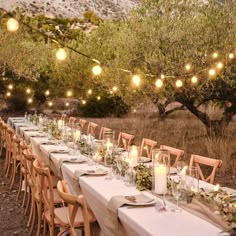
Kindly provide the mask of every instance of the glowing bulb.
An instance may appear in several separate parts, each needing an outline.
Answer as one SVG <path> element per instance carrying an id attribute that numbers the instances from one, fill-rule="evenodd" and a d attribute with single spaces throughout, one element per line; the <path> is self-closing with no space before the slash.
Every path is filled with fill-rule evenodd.
<path id="1" fill-rule="evenodd" d="M 217 52 L 216 52 L 212 54 L 212 57 L 215 59 L 219 57 L 217 56 L 219 56 Z"/>
<path id="2" fill-rule="evenodd" d="M 92 94 L 92 90 L 90 88 L 88 91 L 89 96 L 90 95 Z"/>
<path id="3" fill-rule="evenodd" d="M 31 98 L 29 98 L 28 101 L 29 104 L 33 102 L 33 99 Z"/>
<path id="4" fill-rule="evenodd" d="M 56 53 L 56 58 L 60 61 L 62 61 L 66 59 L 67 55 L 67 54 L 64 48 L 59 48 Z"/>
<path id="5" fill-rule="evenodd" d="M 198 82 L 198 78 L 195 76 L 194 75 L 191 79 L 191 82 L 195 84 L 196 83 Z"/>
<path id="6" fill-rule="evenodd" d="M 48 89 L 46 92 L 45 90 L 45 95 L 48 96 L 50 95 L 50 91 Z"/>
<path id="7" fill-rule="evenodd" d="M 66 95 L 68 96 L 66 97 L 71 97 L 72 95 L 72 91 L 67 91 Z"/>
<path id="8" fill-rule="evenodd" d="M 65 107 L 69 107 L 69 103 L 67 101 L 65 105 L 67 106 Z"/>
<path id="9" fill-rule="evenodd" d="M 161 78 L 162 80 L 165 79 L 165 75 L 163 74 L 161 74 Z"/>
<path id="10" fill-rule="evenodd" d="M 163 85 L 163 81 L 161 79 L 157 79 L 155 84 L 157 88 L 161 88 Z"/>
<path id="11" fill-rule="evenodd" d="M 49 107 L 53 106 L 53 102 L 49 102 L 48 105 Z"/>
<path id="12" fill-rule="evenodd" d="M 133 75 L 132 80 L 134 84 L 138 87 L 140 85 L 141 79 L 139 75 Z"/>
<path id="13" fill-rule="evenodd" d="M 97 96 L 97 99 L 98 101 L 102 99 L 101 98 L 100 96 Z"/>
<path id="14" fill-rule="evenodd" d="M 92 70 L 93 74 L 96 75 L 100 75 L 102 71 L 102 69 L 100 65 L 97 65 L 93 67 Z"/>
<path id="15" fill-rule="evenodd" d="M 18 30 L 19 26 L 19 24 L 17 20 L 13 18 L 9 18 L 11 19 L 8 19 L 7 24 L 7 30 L 13 32 Z"/>
<path id="16" fill-rule="evenodd" d="M 27 90 L 26 88 L 26 93 L 29 94 L 31 93 L 31 89 L 29 87 Z"/>
<path id="17" fill-rule="evenodd" d="M 113 94 L 113 91 L 110 91 L 110 94 Z"/>
<path id="18" fill-rule="evenodd" d="M 191 68 L 191 64 L 186 64 L 185 67 L 185 68 L 188 72 Z"/>
<path id="19" fill-rule="evenodd" d="M 212 76 L 216 75 L 216 73 L 215 69 L 210 69 L 209 72 L 208 72 L 210 76 Z"/>
<path id="20" fill-rule="evenodd" d="M 7 97 L 10 97 L 11 95 L 10 91 L 9 93 L 8 91 L 6 94 Z"/>
<path id="21" fill-rule="evenodd" d="M 224 65 L 223 64 L 222 62 L 218 62 L 217 64 L 217 68 L 220 69 L 222 69 Z"/>
<path id="22" fill-rule="evenodd" d="M 8 84 L 8 89 L 12 90 L 13 89 L 13 85 L 11 83 L 9 86 Z"/>
<path id="23" fill-rule="evenodd" d="M 111 89 L 115 92 L 118 90 L 117 86 L 115 86 Z"/>
<path id="24" fill-rule="evenodd" d="M 229 55 L 229 59 L 233 59 L 234 57 L 234 53 L 230 53 Z"/>
<path id="25" fill-rule="evenodd" d="M 82 100 L 82 104 L 85 105 L 86 103 L 86 101 L 84 100 Z"/>
<path id="26" fill-rule="evenodd" d="M 176 87 L 178 87 L 179 88 L 183 86 L 183 82 L 181 80 L 177 80 L 176 83 Z"/>

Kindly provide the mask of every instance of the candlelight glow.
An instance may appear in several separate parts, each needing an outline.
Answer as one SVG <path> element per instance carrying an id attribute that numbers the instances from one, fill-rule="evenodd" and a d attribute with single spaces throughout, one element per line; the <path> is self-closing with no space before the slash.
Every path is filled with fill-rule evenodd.
<path id="1" fill-rule="evenodd" d="M 163 81 L 161 79 L 157 79 L 155 84 L 157 88 L 161 88 L 163 85 Z"/>
<path id="2" fill-rule="evenodd" d="M 216 73 L 215 69 L 210 69 L 209 72 L 208 72 L 210 76 L 212 76 L 216 75 Z"/>
<path id="3" fill-rule="evenodd" d="M 59 48 L 56 53 L 56 58 L 60 61 L 62 61 L 66 59 L 67 55 L 67 54 L 64 48 Z"/>
<path id="4" fill-rule="evenodd" d="M 97 65 L 93 67 L 92 70 L 93 74 L 96 75 L 100 75 L 102 71 L 102 69 L 100 65 Z"/>
<path id="5" fill-rule="evenodd" d="M 132 81 L 135 85 L 136 86 L 138 87 L 140 85 L 141 79 L 139 75 L 133 75 L 132 80 Z"/>
<path id="6" fill-rule="evenodd" d="M 195 84 L 196 83 L 198 82 L 198 78 L 195 76 L 194 75 L 191 79 L 191 82 Z"/>
<path id="7" fill-rule="evenodd" d="M 176 83 L 176 87 L 179 88 L 183 86 L 183 82 L 181 80 L 177 80 Z"/>
<path id="8" fill-rule="evenodd" d="M 8 89 L 11 90 L 13 89 L 13 85 L 11 83 L 9 86 L 8 84 Z"/>
<path id="9" fill-rule="evenodd" d="M 13 32 L 18 30 L 19 26 L 19 24 L 17 20 L 13 18 L 9 18 L 11 19 L 8 19 L 7 24 L 7 30 Z"/>

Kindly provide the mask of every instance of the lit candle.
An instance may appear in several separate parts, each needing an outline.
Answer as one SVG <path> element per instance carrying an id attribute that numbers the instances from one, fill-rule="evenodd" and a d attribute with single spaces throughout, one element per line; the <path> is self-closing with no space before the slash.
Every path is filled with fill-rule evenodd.
<path id="1" fill-rule="evenodd" d="M 220 185 L 218 183 L 215 187 L 214 185 L 214 189 L 215 193 L 217 191 L 219 191 L 219 189 Z"/>
<path id="2" fill-rule="evenodd" d="M 61 130 L 62 129 L 64 125 L 64 121 L 62 120 L 58 120 L 57 123 L 58 129 Z"/>
<path id="3" fill-rule="evenodd" d="M 133 166 L 136 166 L 138 163 L 138 150 L 136 146 L 132 146 L 131 149 L 131 151 L 129 153 L 129 158 L 132 162 Z"/>
<path id="4" fill-rule="evenodd" d="M 80 140 L 81 133 L 80 130 L 76 130 L 74 133 L 74 138 L 75 142 Z"/>
<path id="5" fill-rule="evenodd" d="M 186 174 L 186 173 L 188 166 L 184 166 L 182 170 L 181 171 L 181 179 L 184 180 L 185 180 Z"/>
<path id="6" fill-rule="evenodd" d="M 155 193 L 160 194 L 165 194 L 167 190 L 167 168 L 163 165 L 157 165 L 159 166 L 155 166 L 154 170 L 155 180 Z"/>
<path id="7" fill-rule="evenodd" d="M 108 139 L 106 144 L 107 150 L 108 151 L 112 149 L 113 145 L 110 141 L 110 139 Z"/>

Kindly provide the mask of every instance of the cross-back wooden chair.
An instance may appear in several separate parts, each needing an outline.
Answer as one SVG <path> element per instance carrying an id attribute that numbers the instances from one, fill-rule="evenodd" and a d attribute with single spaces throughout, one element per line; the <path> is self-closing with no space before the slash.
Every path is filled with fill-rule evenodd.
<path id="1" fill-rule="evenodd" d="M 84 134 L 85 128 L 86 123 L 87 125 L 87 121 L 83 119 L 80 119 L 79 122 L 80 128 L 82 133 L 83 132 Z"/>
<path id="2" fill-rule="evenodd" d="M 70 235 L 72 236 L 76 236 L 75 231 L 75 227 L 83 230 L 85 236 L 90 236 L 90 224 L 96 222 L 96 218 L 91 210 L 87 208 L 87 205 L 83 195 L 76 196 L 71 194 L 69 189 L 68 186 L 64 180 L 62 181 L 58 181 L 57 188 L 58 192 L 60 196 L 63 200 L 65 202 L 68 204 L 68 207 L 66 208 L 69 220 L 69 227 Z M 57 211 L 62 209 L 55 209 L 55 214 L 56 212 Z"/>
<path id="3" fill-rule="evenodd" d="M 124 147 L 124 150 L 125 148 L 128 152 L 128 148 L 130 145 L 132 140 L 134 139 L 134 135 L 128 134 L 129 133 L 120 132 L 118 138 L 118 147 Z"/>
<path id="4" fill-rule="evenodd" d="M 61 118 L 65 123 L 67 116 L 66 114 L 62 114 Z"/>
<path id="5" fill-rule="evenodd" d="M 95 137 L 95 134 L 98 127 L 98 124 L 91 122 L 89 122 L 87 130 L 87 135 L 91 134 L 91 135 Z"/>
<path id="6" fill-rule="evenodd" d="M 4 167 L 4 172 L 6 176 L 8 176 L 10 171 L 11 159 L 12 154 L 13 150 L 13 143 L 12 139 L 13 141 L 14 130 L 12 128 L 8 128 L 6 131 L 6 151 Z"/>
<path id="7" fill-rule="evenodd" d="M 50 195 L 53 194 L 53 201 L 52 201 L 54 205 L 58 205 L 62 203 L 62 201 L 58 194 L 57 189 L 55 189 L 56 185 L 55 181 L 51 175 L 50 172 L 49 168 L 45 166 L 43 162 L 40 159 L 36 158 L 33 163 L 33 167 L 35 171 L 35 189 L 34 200 L 36 204 L 37 210 L 37 220 L 38 218 L 37 227 L 37 231 L 36 236 L 40 236 L 41 227 L 42 219 L 42 215 L 43 209 L 47 209 L 46 208 L 44 204 L 43 189 L 46 193 L 47 191 L 46 195 Z M 45 172 L 46 168 L 50 181 L 50 185 L 49 187 L 46 180 L 45 182 Z M 46 235 L 46 231 L 45 226 L 46 226 L 46 222 L 44 222 L 44 235 Z"/>
<path id="8" fill-rule="evenodd" d="M 6 129 L 4 128 L 6 125 L 4 121 L 3 121 L 1 117 L 0 118 L 0 156 L 2 155 L 2 151 L 5 143 Z"/>
<path id="9" fill-rule="evenodd" d="M 154 149 L 157 145 L 157 142 L 153 140 L 149 139 L 143 138 L 141 145 L 141 151 L 140 149 L 141 156 L 147 156 L 148 158 L 152 158 L 152 153 L 153 147 Z"/>
<path id="10" fill-rule="evenodd" d="M 105 127 L 101 127 L 99 135 L 99 140 L 103 140 L 104 136 L 103 138 L 105 132 L 109 131 L 113 131 L 109 128 Z"/>
<path id="11" fill-rule="evenodd" d="M 222 165 L 223 164 L 222 160 L 219 160 L 203 156 L 192 154 L 191 156 L 189 168 L 190 167 L 196 166 L 198 170 L 199 175 L 202 181 L 210 182 L 212 185 L 214 182 L 214 180 L 216 172 Z M 213 168 L 210 175 L 206 177 L 205 177 L 203 173 L 200 165 L 203 165 L 210 166 Z"/>
<path id="12" fill-rule="evenodd" d="M 14 181 L 15 183 L 15 178 L 17 169 L 20 165 L 17 164 L 20 162 L 20 143 L 22 140 L 16 133 L 13 137 L 12 148 L 13 148 L 12 155 L 12 165 L 10 177 L 10 189 L 14 188 L 13 187 Z"/>
<path id="13" fill-rule="evenodd" d="M 73 125 L 75 123 L 76 119 L 76 117 L 74 117 L 70 116 L 68 122 L 69 125 Z"/>
<path id="14" fill-rule="evenodd" d="M 183 158 L 184 156 L 184 150 L 179 149 L 164 145 L 160 145 L 160 149 L 168 150 L 170 154 L 172 160 L 173 157 L 174 159 L 175 157 L 174 162 L 170 160 L 172 162 L 173 162 L 172 166 L 175 167 L 177 167 L 177 162 Z"/>

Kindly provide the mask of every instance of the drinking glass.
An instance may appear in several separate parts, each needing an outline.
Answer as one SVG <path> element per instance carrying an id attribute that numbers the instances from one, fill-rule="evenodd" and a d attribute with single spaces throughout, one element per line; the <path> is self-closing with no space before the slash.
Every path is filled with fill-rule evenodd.
<path id="1" fill-rule="evenodd" d="M 182 211 L 179 207 L 179 198 L 180 200 L 182 186 L 181 185 L 179 181 L 178 183 L 173 181 L 172 184 L 171 188 L 172 190 L 172 194 L 176 200 L 176 207 L 170 210 L 177 213 L 178 213 Z"/>
<path id="2" fill-rule="evenodd" d="M 186 170 L 186 175 L 182 177 L 183 179 L 183 183 L 185 184 L 185 188 L 189 191 L 198 191 L 199 189 L 199 172 L 197 168 L 198 167 L 188 167 Z"/>
<path id="3" fill-rule="evenodd" d="M 177 161 L 177 167 L 176 165 L 177 171 L 177 175 L 180 176 L 181 174 L 181 172 L 185 165 L 185 162 L 183 161 Z"/>

